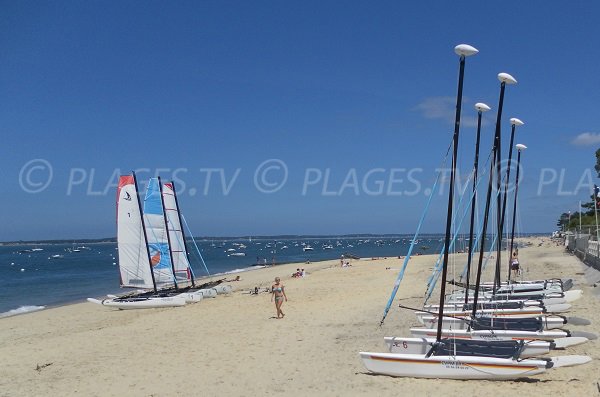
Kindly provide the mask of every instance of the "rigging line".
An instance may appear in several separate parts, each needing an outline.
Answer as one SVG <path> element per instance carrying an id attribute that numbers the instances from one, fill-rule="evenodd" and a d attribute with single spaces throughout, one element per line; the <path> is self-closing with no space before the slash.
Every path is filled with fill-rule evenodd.
<path id="1" fill-rule="evenodd" d="M 409 249 L 404 259 L 403 265 L 397 277 L 389 299 L 387 303 L 381 320 L 379 325 L 382 326 L 394 300 L 403 277 L 414 247 L 420 232 L 421 227 L 424 221 L 432 199 L 437 189 L 438 184 L 443 166 L 446 164 L 450 151 L 453 146 L 453 139 L 447 149 L 446 154 L 442 162 L 442 167 L 440 167 L 430 194 L 418 225 L 414 236 L 409 247 Z"/>
<path id="2" fill-rule="evenodd" d="M 160 246 L 162 244 L 157 233 L 158 229 L 164 231 L 164 228 L 154 228 L 153 223 L 146 213 L 142 213 L 142 215 L 145 219 L 145 225 L 146 233 L 150 232 L 150 233 L 153 238 L 153 242 L 148 242 L 148 246 L 154 245 L 161 256 L 161 262 L 162 260 L 162 255 L 165 254 L 171 255 L 167 252 L 163 252 Z M 161 283 L 166 283 L 169 281 L 168 279 L 172 278 L 173 283 L 176 284 L 175 274 L 171 270 L 169 267 L 168 269 L 162 268 L 152 268 L 153 273 L 158 276 L 158 281 Z M 148 198 L 145 196 L 143 200 L 144 206 Z M 161 203 L 161 207 L 164 214 L 164 208 Z M 165 277 L 168 280 L 164 280 Z"/>
<path id="3" fill-rule="evenodd" d="M 443 317 L 451 318 L 463 321 L 464 322 L 471 326 L 473 322 L 473 320 L 470 316 L 467 320 L 463 315 L 463 317 L 455 316 L 456 315 L 443 314 Z M 414 311 L 422 312 L 434 315 L 435 316 L 439 316 L 439 312 L 433 312 L 423 309 L 419 309 L 407 306 L 401 305 L 401 303 L 398 307 Z"/>
<path id="4" fill-rule="evenodd" d="M 474 247 L 479 245 L 478 244 L 479 240 L 481 236 L 481 233 L 482 225 L 480 225 L 479 231 L 476 237 L 475 244 L 474 242 Z M 496 194 L 492 201 L 491 206 L 495 206 L 497 202 L 500 197 L 500 194 Z M 461 280 L 466 275 L 467 265 L 465 264 L 463 271 L 460 277 Z M 492 250 L 495 246 L 493 243 L 489 250 Z M 494 243 L 497 239 L 497 235 L 495 235 L 494 239 Z M 487 259 L 485 263 L 487 264 L 487 260 L 489 259 L 489 254 Z M 493 220 L 495 215 L 496 214 L 492 214 Z M 473 255 L 475 251 L 474 250 L 473 254 L 469 253 L 469 255 Z M 504 180 L 505 176 L 504 176 L 502 181 Z M 484 268 L 482 269 L 485 269 L 485 265 Z"/>
<path id="5" fill-rule="evenodd" d="M 184 253 L 186 249 L 185 246 L 185 241 L 182 241 L 183 237 L 178 235 L 177 231 L 173 222 L 171 219 L 167 219 L 167 229 L 168 233 L 173 232 L 174 235 L 171 241 L 177 242 L 179 248 L 183 249 Z M 185 263 L 192 274 L 193 274 L 189 260 L 185 254 L 184 261 L 181 261 Z M 179 265 L 181 258 L 179 254 L 177 256 L 177 264 Z M 183 271 L 182 269 L 178 269 L 179 273 Z M 173 261 L 175 261 L 175 254 L 173 257 Z"/>
<path id="6" fill-rule="evenodd" d="M 481 237 L 482 228 L 482 224 L 480 224 L 479 230 L 475 240 L 474 245 L 475 247 L 479 246 L 479 241 Z M 465 264 L 463 271 L 460 278 L 462 281 L 462 279 L 466 274 L 467 269 L 467 265 Z M 491 204 L 492 206 L 496 205 L 497 200 L 499 196 L 497 194 L 492 201 Z M 472 254 L 471 253 L 469 254 L 474 255 L 476 251 L 474 250 Z M 491 247 L 495 247 L 494 243 L 492 246 L 489 248 L 492 249 Z M 496 241 L 496 238 L 494 238 L 494 242 Z M 496 216 L 493 213 L 492 216 Z"/>
<path id="7" fill-rule="evenodd" d="M 202 263 L 209 277 L 212 277 L 204 260 L 200 250 L 196 243 L 196 242 L 185 218 L 183 214 L 181 214 L 181 217 L 189 233 L 193 243 L 198 253 Z M 190 267 L 190 271 L 193 273 L 191 266 Z"/>
<path id="8" fill-rule="evenodd" d="M 442 269 L 442 264 L 441 260 L 445 246 L 445 243 L 442 248 L 442 251 L 439 255 L 432 274 L 428 280 L 426 293 L 425 294 L 426 298 L 424 303 L 428 303 L 427 302 L 431 296 L 439 278 L 440 273 Z M 460 228 L 466 216 L 469 211 L 469 205 L 465 209 L 458 225 L 458 228 Z M 449 250 L 452 250 L 455 244 L 458 235 L 455 233 L 449 245 Z M 476 194 L 475 191 L 472 191 L 469 200 Z M 476 184 L 476 188 L 483 179 L 483 178 L 480 178 Z M 464 191 L 460 201 L 462 201 L 465 196 Z M 468 187 L 468 184 L 465 184 L 465 192 Z M 482 175 L 482 177 L 485 176 L 485 171 Z M 488 159 L 490 159 L 491 153 Z M 487 166 L 487 160 L 486 163 Z"/>
<path id="9" fill-rule="evenodd" d="M 441 262 L 441 258 L 443 253 L 440 253 L 434 269 L 434 273 L 430 278 L 431 282 L 428 285 L 425 302 L 426 304 L 431 295 L 439 277 L 441 268 L 439 265 Z M 453 249 L 458 236 L 458 234 L 454 233 L 452 240 L 449 245 L 449 250 Z M 463 213 L 463 214 L 458 225 L 459 229 L 462 223 L 466 216 L 469 208 L 467 207 Z"/>
<path id="10" fill-rule="evenodd" d="M 430 276 L 427 281 L 427 287 L 428 289 L 434 277 L 439 277 L 439 273 L 442 267 L 441 260 L 445 246 L 443 243 L 441 250 L 431 275 Z M 483 173 L 481 175 L 482 178 L 477 178 L 480 180 L 476 184 L 476 189 L 481 181 L 486 174 L 486 167 L 490 160 L 493 153 L 491 150 L 489 154 L 485 164 Z M 464 195 L 463 191 L 463 195 L 460 200 L 459 205 L 463 201 Z M 477 193 L 472 192 L 469 200 Z M 465 214 L 464 214 L 460 221 L 464 220 Z M 471 173 L 471 177 L 473 177 L 475 173 Z M 464 185 L 468 188 L 468 183 Z"/>
<path id="11" fill-rule="evenodd" d="M 146 229 L 149 229 L 153 239 L 153 243 L 156 247 L 157 251 L 160 252 L 162 262 L 162 255 L 168 255 L 171 266 L 168 268 L 153 268 L 153 272 L 157 275 L 161 283 L 166 283 L 170 278 L 176 288 L 177 286 L 177 276 L 174 267 L 174 255 L 172 255 L 172 244 L 169 243 L 170 235 L 169 223 L 170 223 L 169 217 L 166 214 L 166 207 L 164 203 L 160 180 L 156 178 L 150 178 L 153 179 L 157 179 L 159 189 L 154 192 L 150 191 L 150 196 L 148 196 L 148 188 L 150 185 L 150 181 L 148 182 L 146 194 L 143 200 L 145 205 L 146 201 L 154 196 L 160 196 L 160 204 L 163 214 L 163 221 L 164 227 L 153 227 L 153 223 L 148 216 L 150 214 L 142 213 L 143 217 L 147 220 L 146 225 Z M 163 252 L 161 245 L 166 243 L 160 241 L 164 239 L 167 239 L 167 251 Z M 159 231 L 165 233 L 163 238 L 159 235 Z M 167 278 L 167 280 L 162 279 Z"/>

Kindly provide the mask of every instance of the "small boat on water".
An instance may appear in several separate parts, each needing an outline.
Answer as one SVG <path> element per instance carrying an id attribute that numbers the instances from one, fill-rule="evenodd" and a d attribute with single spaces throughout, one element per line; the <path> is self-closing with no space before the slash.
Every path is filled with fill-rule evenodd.
<path id="1" fill-rule="evenodd" d="M 306 245 L 303 247 L 303 251 L 312 251 L 314 250 L 310 245 Z"/>

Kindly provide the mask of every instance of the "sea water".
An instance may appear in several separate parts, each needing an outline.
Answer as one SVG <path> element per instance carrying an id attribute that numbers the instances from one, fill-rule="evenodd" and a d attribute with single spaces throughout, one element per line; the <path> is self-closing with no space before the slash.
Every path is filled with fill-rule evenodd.
<path id="1" fill-rule="evenodd" d="M 116 243 L 80 244 L 37 244 L 0 246 L 0 318 L 42 309 L 46 307 L 84 301 L 88 297 L 98 297 L 125 292 L 119 286 L 118 252 Z M 188 241 L 188 249 L 195 277 L 207 276 L 207 272 L 200 258 L 199 250 L 211 275 L 220 275 L 239 272 L 266 265 L 296 262 L 300 263 L 339 259 L 341 255 L 348 254 L 363 258 L 380 257 L 396 257 L 406 255 L 411 241 L 409 236 L 359 237 L 321 237 L 317 238 L 297 237 L 258 239 L 218 239 L 197 241 L 198 251 L 192 241 Z M 443 244 L 441 236 L 431 236 L 417 240 L 413 253 L 429 254 L 439 252 Z M 463 249 L 468 242 L 464 238 L 457 249 Z M 314 250 L 304 251 L 305 245 L 310 245 Z M 245 256 L 230 255 L 237 252 L 245 253 Z"/>

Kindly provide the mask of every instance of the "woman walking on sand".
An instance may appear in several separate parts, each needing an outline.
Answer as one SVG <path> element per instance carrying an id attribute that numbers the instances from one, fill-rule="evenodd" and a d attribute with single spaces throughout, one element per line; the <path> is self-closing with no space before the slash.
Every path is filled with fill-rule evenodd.
<path id="1" fill-rule="evenodd" d="M 520 268 L 518 256 L 518 250 L 517 250 L 513 252 L 513 253 L 511 261 L 511 270 L 512 270 L 514 274 L 513 279 L 516 280 L 518 276 Z"/>
<path id="2" fill-rule="evenodd" d="M 280 278 L 276 276 L 275 282 L 272 286 L 271 292 L 272 292 L 271 301 L 272 303 L 274 299 L 277 312 L 277 319 L 282 318 L 285 316 L 281 309 L 284 298 L 287 302 L 287 296 L 286 296 L 283 284 L 280 282 Z"/>

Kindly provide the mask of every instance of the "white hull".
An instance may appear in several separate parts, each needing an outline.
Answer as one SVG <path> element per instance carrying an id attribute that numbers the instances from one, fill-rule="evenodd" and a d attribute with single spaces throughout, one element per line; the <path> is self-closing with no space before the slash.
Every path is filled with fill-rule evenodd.
<path id="1" fill-rule="evenodd" d="M 146 298 L 142 299 L 138 298 L 137 299 L 121 300 L 107 299 L 101 300 L 90 298 L 86 299 L 90 302 L 109 307 L 114 307 L 122 310 L 137 309 L 159 308 L 184 306 L 186 304 L 186 300 L 181 297 L 160 297 L 156 298 Z"/>
<path id="2" fill-rule="evenodd" d="M 232 293 L 233 289 L 230 285 L 224 284 L 226 285 L 221 284 L 211 288 L 214 289 L 217 293 L 218 294 L 228 294 Z"/>
<path id="3" fill-rule="evenodd" d="M 217 294 L 217 291 L 213 288 L 209 288 L 211 289 L 202 289 L 197 291 L 197 293 L 201 293 L 202 294 L 204 298 L 216 298 Z"/>
<path id="4" fill-rule="evenodd" d="M 390 353 L 417 354 L 427 354 L 436 341 L 435 337 L 431 338 L 423 338 L 417 337 L 413 338 L 395 337 L 383 337 Z M 518 358 L 529 358 L 543 355 L 548 353 L 551 349 L 551 343 L 547 341 L 535 341 L 526 343 Z"/>
<path id="5" fill-rule="evenodd" d="M 557 285 L 562 286 L 565 280 L 555 279 L 549 280 L 526 280 L 514 282 L 509 283 L 505 281 L 500 283 L 500 287 L 515 286 L 524 286 L 553 285 Z M 493 282 L 484 282 L 480 283 L 481 287 L 489 288 L 493 288 L 494 284 Z"/>
<path id="6" fill-rule="evenodd" d="M 553 298 L 563 298 L 568 303 L 578 300 L 582 296 L 583 292 L 582 290 L 571 290 L 563 292 L 540 290 L 541 291 L 529 292 L 516 292 L 508 296 L 504 295 L 498 295 L 494 297 L 492 293 L 488 292 L 480 292 L 478 298 L 479 300 L 483 299 L 488 300 L 494 299 L 495 300 L 505 300 L 508 298 L 511 300 L 517 299 L 521 296 L 525 296 L 533 294 L 537 294 L 544 295 L 544 299 Z M 464 300 L 464 292 L 457 292 L 459 293 L 452 294 L 446 299 L 449 301 L 459 301 Z M 468 293 L 470 297 L 474 296 L 472 291 Z"/>
<path id="7" fill-rule="evenodd" d="M 186 304 L 187 303 L 195 303 L 201 301 L 204 297 L 202 293 L 198 292 L 185 292 L 187 293 L 182 293 L 174 296 L 176 297 L 185 299 Z"/>
<path id="8" fill-rule="evenodd" d="M 591 361 L 591 357 L 576 355 L 553 357 L 546 359 L 530 359 L 518 360 L 472 356 L 426 356 L 421 354 L 379 353 L 359 352 L 366 369 L 373 373 L 402 377 L 431 378 L 504 380 L 520 378 L 543 373 L 548 369 L 585 364 Z"/>
<path id="9" fill-rule="evenodd" d="M 584 337 L 570 337 L 568 332 L 562 330 L 546 331 L 536 331 L 496 330 L 470 330 L 442 329 L 442 337 L 451 337 L 461 339 L 484 340 L 496 341 L 507 340 L 517 340 L 532 341 L 539 340 L 555 342 L 555 348 L 565 348 L 571 346 L 575 346 L 589 341 Z M 437 329 L 429 328 L 411 328 L 410 330 L 413 337 L 420 338 L 435 338 L 437 335 Z"/>
<path id="10" fill-rule="evenodd" d="M 442 328 L 447 328 L 463 330 L 468 328 L 470 317 L 467 317 L 463 319 L 459 318 L 445 317 L 442 323 Z M 544 319 L 543 325 L 545 330 L 561 328 L 567 321 L 562 317 L 549 315 L 551 316 L 542 316 Z M 427 317 L 422 317 L 423 325 L 428 328 L 436 328 L 438 323 L 437 316 L 429 316 Z"/>
<path id="11" fill-rule="evenodd" d="M 525 299 L 521 300 L 517 299 L 516 300 L 512 299 L 509 301 L 513 302 L 515 301 L 522 302 L 525 306 L 546 305 L 563 304 L 568 302 L 564 297 L 552 297 L 554 298 L 548 298 L 537 300 L 533 300 Z M 462 304 L 464 301 L 464 293 L 458 297 L 452 295 L 445 299 L 446 304 L 450 305 L 457 304 Z M 509 300 L 506 299 L 501 299 L 501 298 L 493 300 L 489 297 L 479 297 L 477 302 L 504 302 Z M 472 292 L 469 295 L 468 303 L 473 303 L 474 301 Z M 434 307 L 439 307 L 439 305 L 428 305 Z M 561 296 L 564 294 L 559 294 Z"/>
<path id="12" fill-rule="evenodd" d="M 549 313 L 559 313 L 567 311 L 570 309 L 571 305 L 567 304 L 561 305 L 554 305 L 546 309 L 538 307 L 531 307 L 520 309 L 485 309 L 477 310 L 477 315 L 498 317 L 517 318 L 522 318 L 537 317 Z M 472 312 L 473 311 L 453 310 L 444 310 L 444 315 L 456 317 L 470 317 Z M 423 317 L 429 317 L 433 315 L 431 313 L 419 311 L 415 313 L 419 322 L 423 324 Z"/>
<path id="13" fill-rule="evenodd" d="M 563 292 L 562 286 L 559 284 L 546 284 L 542 283 L 536 284 L 529 283 L 527 284 L 519 284 L 501 285 L 497 292 L 500 293 L 511 293 L 524 291 L 529 291 L 529 293 L 542 290 L 548 291 L 559 292 Z M 490 286 L 486 288 L 489 288 L 490 290 L 494 287 Z"/>
<path id="14" fill-rule="evenodd" d="M 369 372 L 393 376 L 423 378 L 474 379 L 512 379 L 539 374 L 546 371 L 547 362 L 543 360 L 528 359 L 519 361 L 508 359 L 462 356 L 434 356 L 426 357 L 422 354 L 375 353 L 365 352 L 359 352 L 363 363 Z"/>

